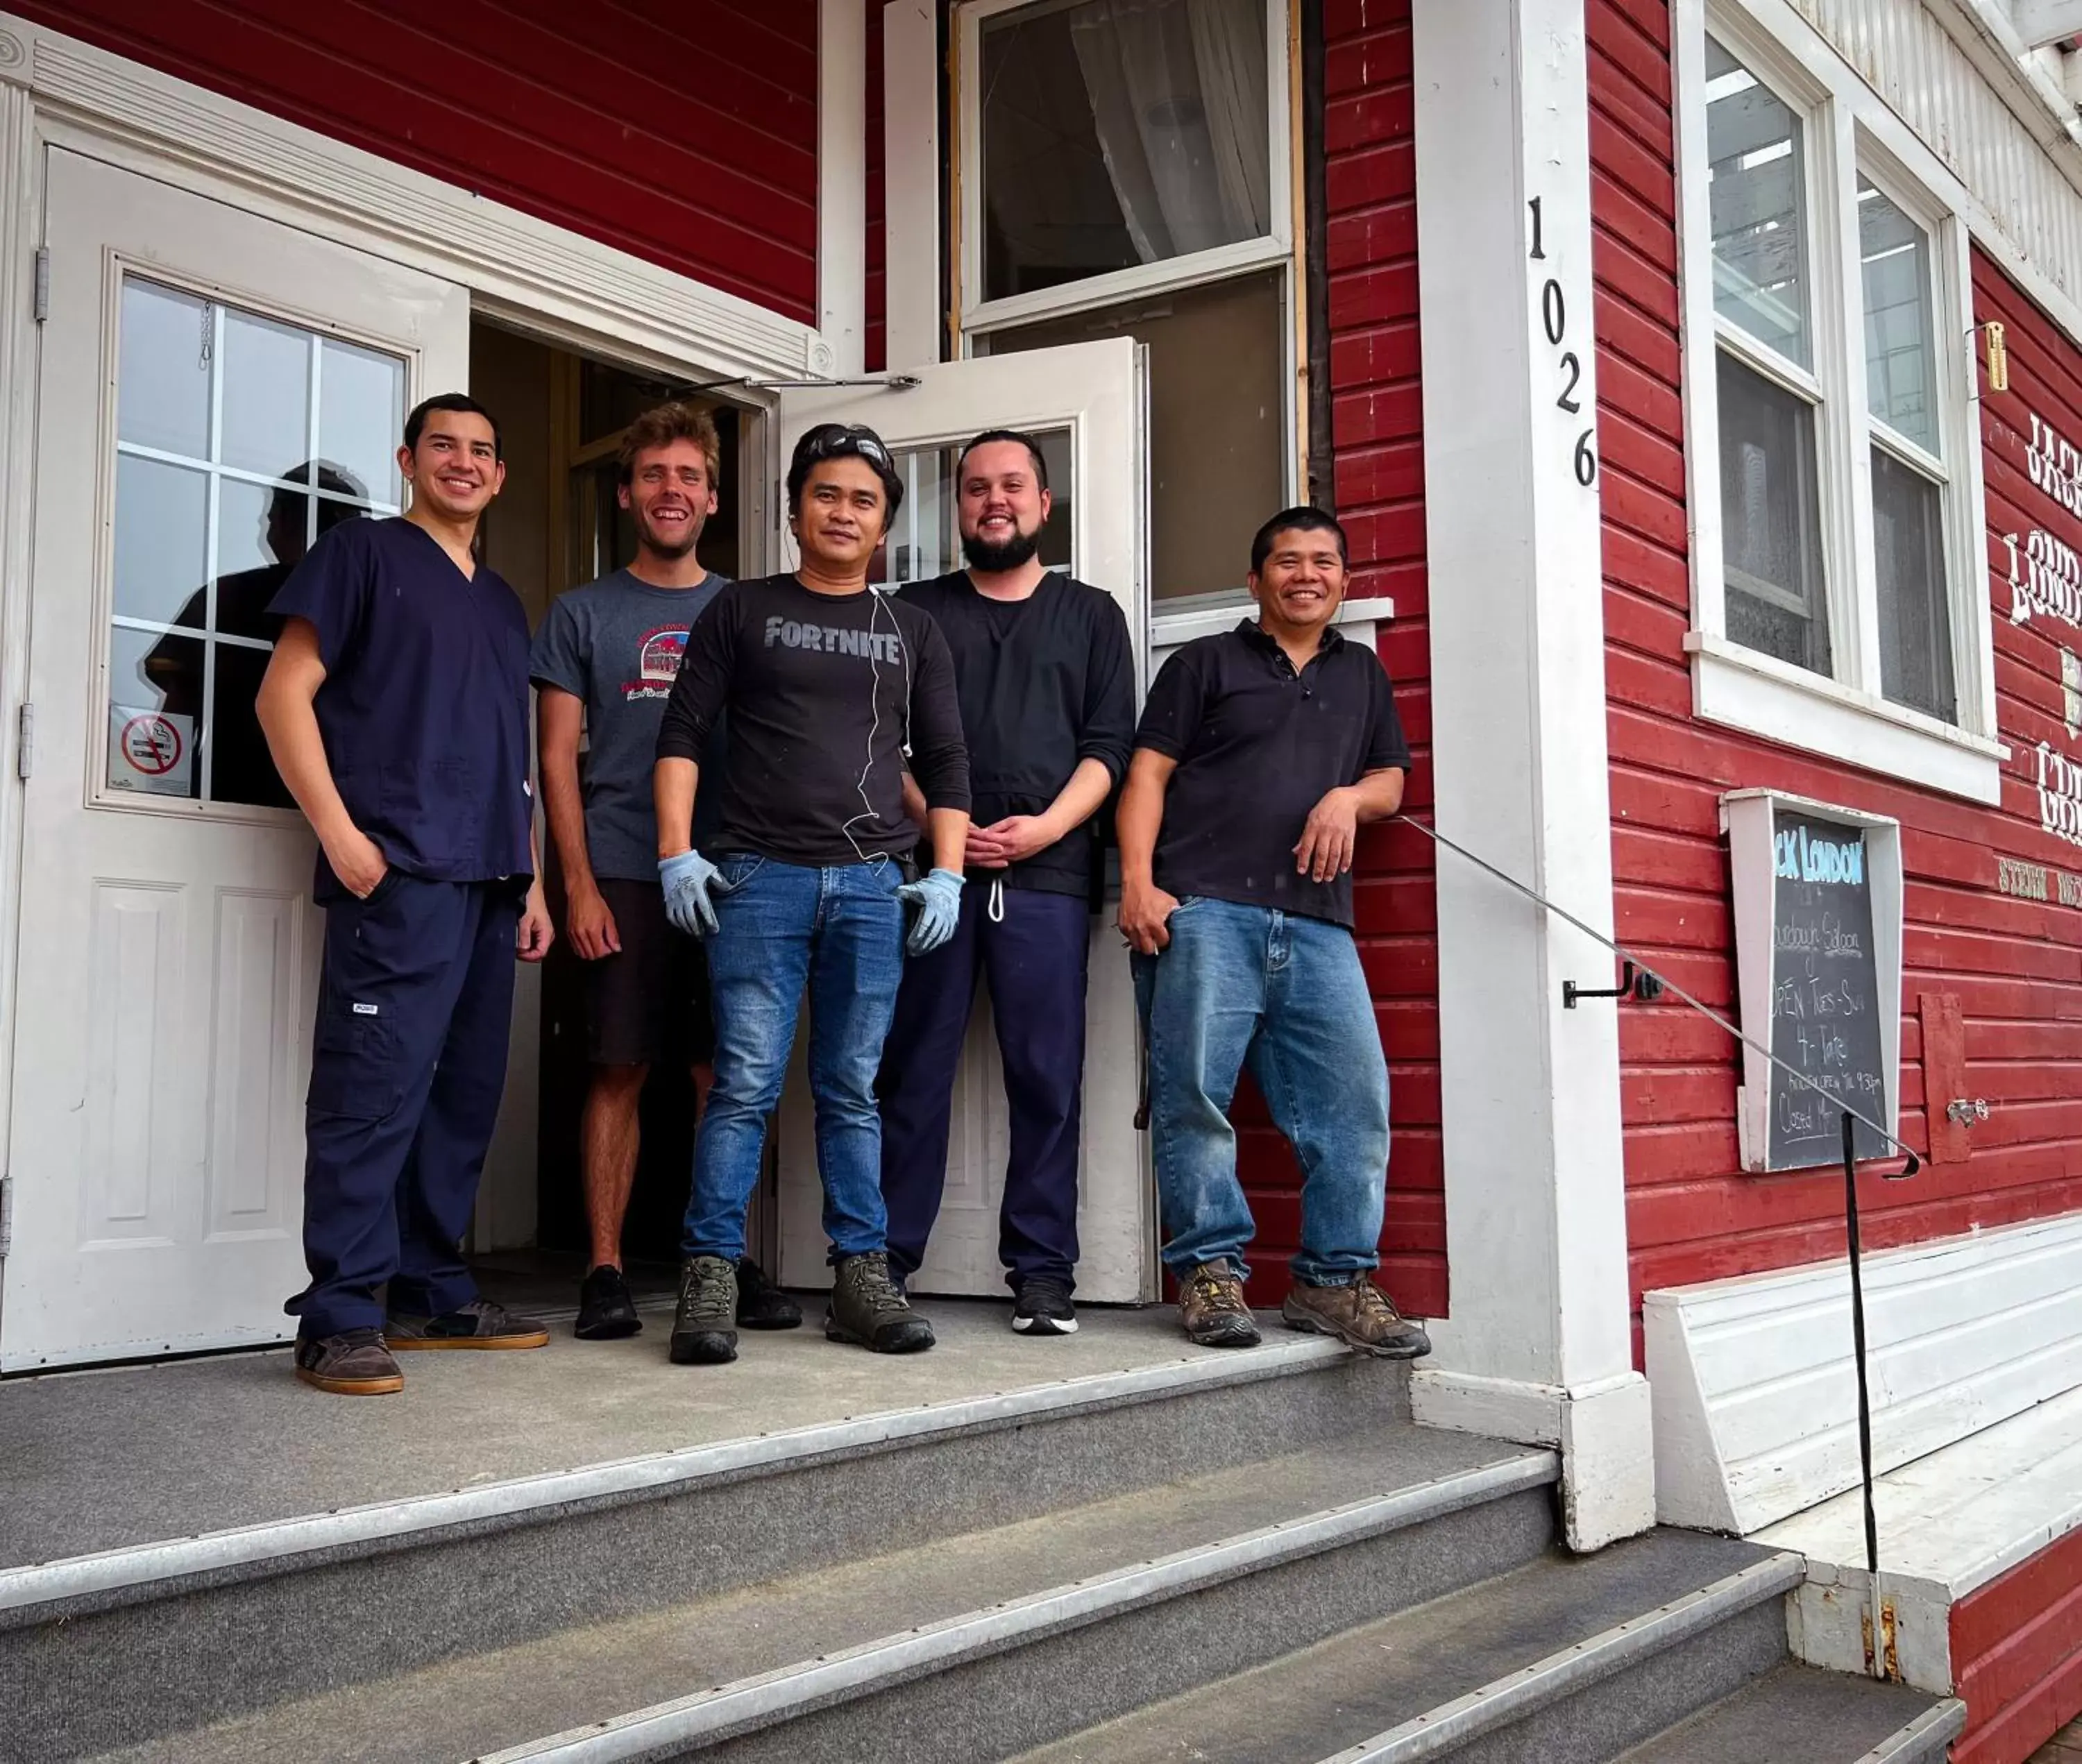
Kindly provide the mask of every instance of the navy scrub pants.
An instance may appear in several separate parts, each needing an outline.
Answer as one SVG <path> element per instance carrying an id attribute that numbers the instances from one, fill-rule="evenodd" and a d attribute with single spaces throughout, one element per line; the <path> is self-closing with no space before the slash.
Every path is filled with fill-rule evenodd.
<path id="1" fill-rule="evenodd" d="M 1000 1252 L 1011 1286 L 1035 1274 L 1072 1282 L 1078 1256 L 1077 1215 L 1090 910 L 1082 897 L 972 883 L 964 890 L 959 927 L 948 943 L 927 956 L 908 958 L 878 1084 L 883 1131 L 882 1179 L 891 1268 L 907 1278 L 921 1265 L 945 1188 L 952 1093 L 979 973 L 989 987 L 1009 1110 L 1009 1150 L 1000 1220 Z M 1002 900 L 1002 919 L 993 922 L 989 911 L 993 893 Z"/>
<path id="2" fill-rule="evenodd" d="M 377 1292 L 388 1284 L 388 1310 L 400 1316 L 440 1316 L 475 1299 L 475 1285 L 459 1254 L 505 1082 L 519 903 L 511 883 L 436 882 L 390 870 L 369 898 L 329 903 L 306 1120 L 307 1147 L 304 1242 L 311 1285 L 287 1306 L 306 1338 L 383 1325 L 386 1307 Z"/>

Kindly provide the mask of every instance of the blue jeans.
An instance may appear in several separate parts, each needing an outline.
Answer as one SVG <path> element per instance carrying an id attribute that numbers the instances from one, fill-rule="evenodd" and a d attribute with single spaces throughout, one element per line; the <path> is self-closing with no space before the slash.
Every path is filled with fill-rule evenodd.
<path id="1" fill-rule="evenodd" d="M 697 1133 L 692 1190 L 683 1231 L 683 1253 L 736 1260 L 744 1253 L 744 1212 L 761 1168 L 767 1120 L 780 1098 L 807 981 L 811 1024 L 808 1059 L 819 1167 L 824 1189 L 824 1220 L 833 1259 L 884 1249 L 886 1224 L 880 1187 L 880 1122 L 873 1089 L 903 970 L 904 922 L 899 866 L 893 860 L 817 868 L 743 854 L 723 857 L 714 898 L 719 928 L 706 941 L 715 1029 L 714 1081 Z"/>
<path id="2" fill-rule="evenodd" d="M 1237 1174 L 1236 1135 L 1227 1116 L 1240 1070 L 1248 1064 L 1278 1127 L 1292 1145 L 1302 1172 L 1300 1244 L 1290 1265 L 1296 1277 L 1314 1284 L 1340 1283 L 1377 1265 L 1389 1153 L 1389 1078 L 1370 996 L 1351 934 L 1338 924 L 1268 908 L 1189 895 L 1169 920 L 1170 945 L 1157 956 L 1132 958 L 1147 1046 L 1153 1158 L 1167 1240 L 1165 1264 L 1181 1278 L 1202 1262 L 1226 1261 L 1247 1274 L 1242 1255 L 1255 1224 Z"/>

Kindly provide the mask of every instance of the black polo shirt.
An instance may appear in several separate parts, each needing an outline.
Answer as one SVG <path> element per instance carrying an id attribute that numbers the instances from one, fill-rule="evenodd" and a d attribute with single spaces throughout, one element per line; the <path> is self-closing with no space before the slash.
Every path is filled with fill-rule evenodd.
<path id="1" fill-rule="evenodd" d="M 1410 754 L 1386 673 L 1372 647 L 1346 641 L 1334 627 L 1325 628 L 1318 650 L 1298 675 L 1282 647 L 1250 619 L 1229 632 L 1194 640 L 1170 657 L 1157 676 L 1143 712 L 1135 743 L 1176 760 L 1153 861 L 1157 886 L 1178 896 L 1201 895 L 1353 924 L 1353 891 L 1350 873 L 1320 883 L 1297 872 L 1295 851 L 1310 812 L 1325 794 L 1380 769 L 1410 767 Z"/>

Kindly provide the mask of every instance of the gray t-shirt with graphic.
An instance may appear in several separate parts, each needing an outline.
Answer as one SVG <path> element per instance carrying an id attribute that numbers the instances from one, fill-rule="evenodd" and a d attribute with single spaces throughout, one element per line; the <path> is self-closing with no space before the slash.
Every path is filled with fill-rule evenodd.
<path id="1" fill-rule="evenodd" d="M 534 681 L 568 692 L 584 702 L 588 739 L 580 773 L 589 859 L 596 877 L 655 882 L 657 842 L 651 780 L 660 724 L 685 649 L 688 633 L 727 579 L 712 572 L 694 588 L 661 588 L 645 583 L 625 569 L 558 596 L 533 640 L 529 671 Z M 698 793 L 693 835 L 697 845 L 714 824 L 721 793 L 705 787 Z M 701 761 L 704 783 L 719 777 L 723 733 L 719 726 L 711 735 Z"/>

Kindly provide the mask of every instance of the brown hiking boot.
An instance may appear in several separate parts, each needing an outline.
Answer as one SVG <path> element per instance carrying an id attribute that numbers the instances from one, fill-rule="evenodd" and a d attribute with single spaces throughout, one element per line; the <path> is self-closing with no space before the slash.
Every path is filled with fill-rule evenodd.
<path id="1" fill-rule="evenodd" d="M 299 1380 L 328 1393 L 350 1396 L 377 1396 L 402 1391 L 402 1375 L 380 1331 L 363 1328 L 321 1338 L 299 1338 L 294 1349 L 295 1373 Z"/>
<path id="2" fill-rule="evenodd" d="M 1204 1263 L 1194 1269 L 1180 1286 L 1179 1318 L 1187 1336 L 1197 1345 L 1217 1347 L 1248 1347 L 1259 1345 L 1261 1335 L 1244 1298 L 1242 1282 L 1232 1265 L 1225 1261 Z"/>
<path id="3" fill-rule="evenodd" d="M 935 1337 L 929 1322 L 911 1307 L 906 1295 L 889 1274 L 887 1252 L 869 1252 L 842 1258 L 837 1264 L 824 1329 L 828 1340 L 865 1346 L 879 1354 L 907 1354 L 925 1351 L 934 1345 Z"/>
<path id="4" fill-rule="evenodd" d="M 1402 1317 L 1370 1278 L 1363 1274 L 1344 1284 L 1318 1286 L 1296 1279 L 1283 1304 L 1283 1320 L 1292 1329 L 1336 1337 L 1357 1349 L 1378 1357 L 1409 1360 L 1428 1354 L 1432 1346 L 1421 1326 Z"/>

